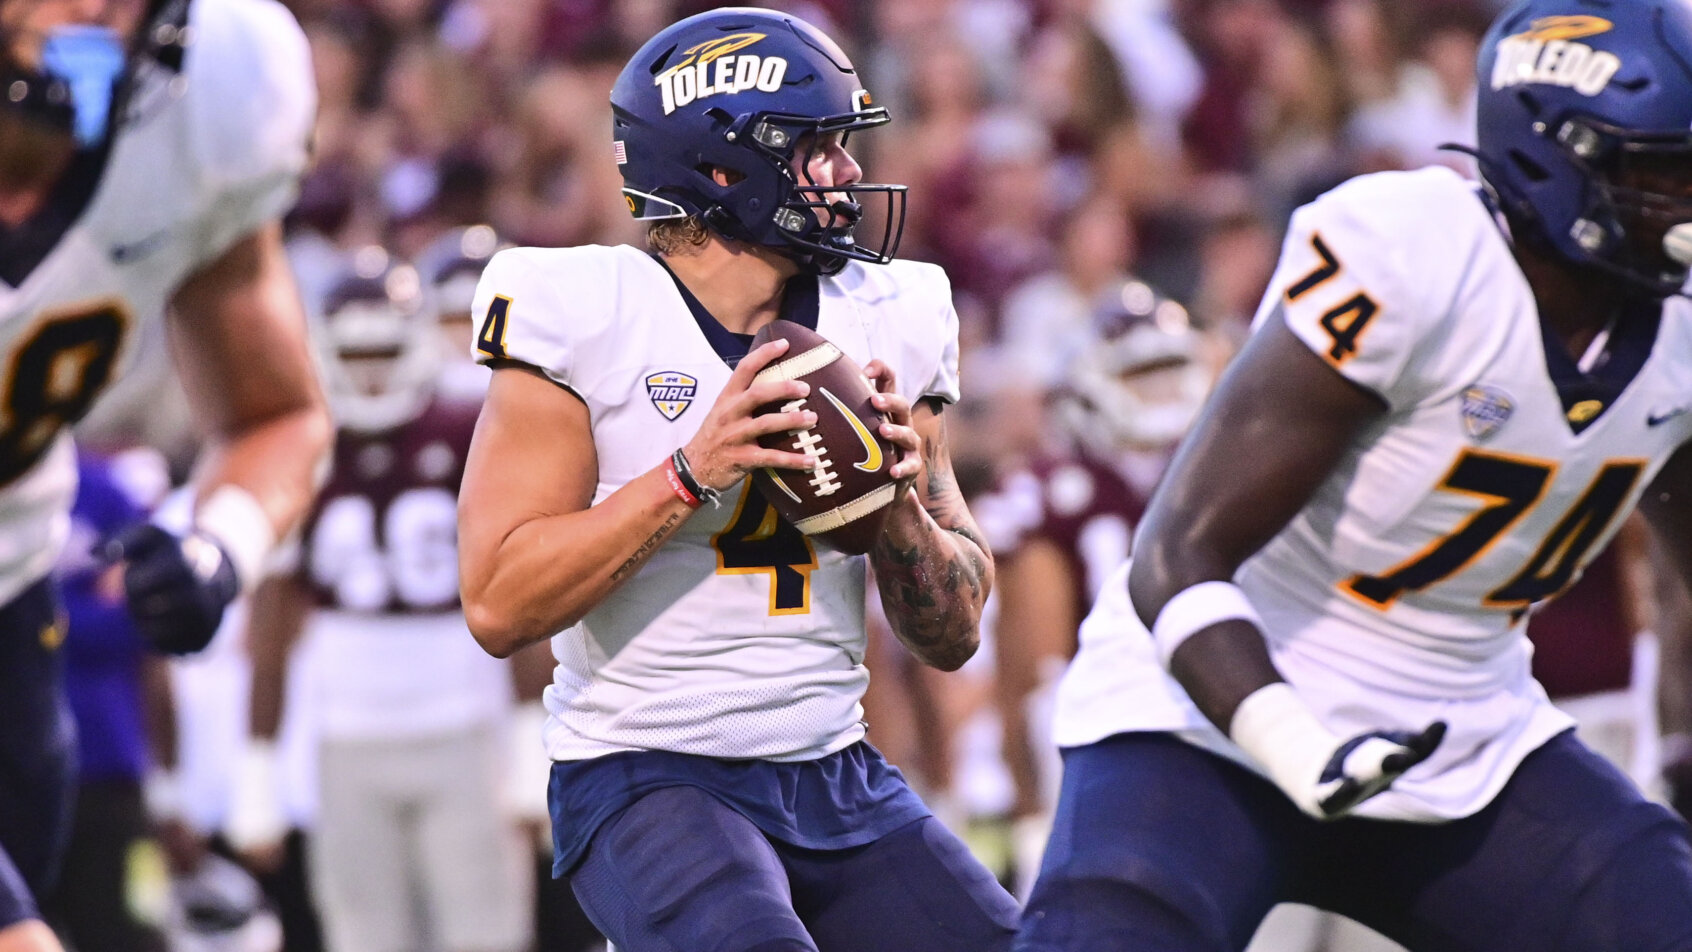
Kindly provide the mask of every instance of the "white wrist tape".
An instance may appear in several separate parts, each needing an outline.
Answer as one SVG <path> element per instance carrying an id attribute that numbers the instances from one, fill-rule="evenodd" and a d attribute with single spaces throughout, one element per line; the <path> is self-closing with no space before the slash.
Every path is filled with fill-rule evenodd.
<path id="1" fill-rule="evenodd" d="M 280 779 L 275 744 L 271 741 L 252 737 L 237 765 L 230 807 L 224 826 L 225 836 L 238 851 L 271 846 L 281 842 L 289 826 L 281 801 Z"/>
<path id="2" fill-rule="evenodd" d="M 268 555 L 277 542 L 275 529 L 268 515 L 251 492 L 235 484 L 223 484 L 215 489 L 198 508 L 194 521 L 195 529 L 215 539 L 227 553 L 244 591 L 250 592 L 263 577 Z"/>
<path id="3" fill-rule="evenodd" d="M 1256 690 L 1239 703 L 1229 726 L 1229 733 L 1234 742 L 1265 770 L 1271 780 L 1305 811 L 1317 815 L 1317 786 L 1322 772 L 1342 741 L 1318 721 L 1307 705 L 1286 682 L 1273 682 Z"/>
<path id="4" fill-rule="evenodd" d="M 1242 590 L 1230 581 L 1206 581 L 1187 587 L 1168 600 L 1157 616 L 1152 627 L 1152 635 L 1163 665 L 1167 668 L 1176 649 L 1191 636 L 1219 622 L 1236 619 L 1249 621 L 1262 628 L 1261 619 Z"/>

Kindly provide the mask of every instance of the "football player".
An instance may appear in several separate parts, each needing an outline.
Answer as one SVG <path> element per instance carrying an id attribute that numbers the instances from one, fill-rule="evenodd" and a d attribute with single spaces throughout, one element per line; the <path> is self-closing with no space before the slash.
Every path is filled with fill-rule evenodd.
<path id="1" fill-rule="evenodd" d="M 993 641 L 997 713 L 1002 727 L 1002 754 L 1015 790 L 1011 811 L 1016 874 L 1026 896 L 1050 825 L 1058 772 L 1049 739 L 1051 690 L 1075 652 L 1078 625 L 1103 584 L 1128 555 L 1130 539 L 1156 481 L 1208 391 L 1213 376 L 1202 359 L 1199 332 L 1192 327 L 1185 309 L 1138 279 L 1113 286 L 1094 313 L 1089 338 L 1057 376 L 1068 382 L 1050 395 L 1048 416 L 1059 438 L 1028 463 L 1003 477 L 996 491 L 977 506 L 981 523 L 996 554 L 998 611 Z"/>
<path id="2" fill-rule="evenodd" d="M 863 738 L 865 571 L 874 571 L 891 625 L 911 651 L 931 666 L 954 670 L 973 654 L 993 562 L 953 481 L 941 409 L 957 399 L 957 319 L 943 272 L 892 258 L 902 223 L 903 187 L 863 184 L 846 137 L 888 122 L 839 47 L 818 29 L 786 14 L 746 8 L 705 12 L 664 29 L 634 55 L 613 87 L 613 155 L 621 164 L 630 210 L 652 223 L 653 254 L 629 246 L 509 250 L 494 256 L 476 296 L 478 357 L 495 368 L 460 496 L 461 583 L 472 633 L 496 656 L 550 636 L 558 667 L 546 694 L 556 875 L 568 876 L 587 913 L 621 952 L 669 949 L 1005 949 L 1015 928 L 1016 904 Z M 744 477 L 757 466 L 809 471 L 813 457 L 758 446 L 757 435 L 809 427 L 816 416 L 804 408 L 754 417 L 756 407 L 805 395 L 803 382 L 752 379 L 788 346 L 775 342 L 747 352 L 754 332 L 779 317 L 813 327 L 864 367 L 887 419 L 880 432 L 902 451 L 890 471 L 901 491 L 869 555 L 849 556 L 797 532 Z M 869 200 L 877 203 L 872 242 L 856 234 Z"/>
<path id="3" fill-rule="evenodd" d="M 180 535 L 146 523 L 123 531 L 104 552 L 124 565 L 128 605 L 144 638 L 165 651 L 192 652 L 210 639 L 226 604 L 257 577 L 274 539 L 290 530 L 307 505 L 330 429 L 307 350 L 302 312 L 282 251 L 279 218 L 293 201 L 313 118 L 314 96 L 305 41 L 285 7 L 266 0 L 0 0 L 0 284 L 4 417 L 0 429 L 0 673 L 0 950 L 57 949 L 31 898 L 51 881 L 68 822 L 72 741 L 59 679 L 54 600 L 44 576 L 64 542 L 75 484 L 75 456 L 67 430 L 129 361 L 142 325 L 168 312 L 178 367 L 210 442 L 196 476 L 199 502 L 191 529 Z"/>
<path id="4" fill-rule="evenodd" d="M 1528 611 L 1570 585 L 1638 503 L 1666 540 L 1680 570 L 1692 560 L 1692 303 L 1682 296 L 1692 252 L 1692 7 L 1678 0 L 1520 0 L 1499 14 L 1479 54 L 1479 162 L 1484 188 L 1442 168 L 1359 176 L 1296 212 L 1252 336 L 1221 381 L 1151 501 L 1131 563 L 1115 575 L 1082 628 L 1080 653 L 1059 688 L 1057 738 L 1066 751 L 1057 819 L 1016 948 L 1241 949 L 1274 902 L 1296 900 L 1348 915 L 1412 949 L 1622 951 L 1692 948 L 1692 854 L 1686 825 L 1581 742 L 1529 673 Z"/>
<path id="5" fill-rule="evenodd" d="M 529 941 L 531 892 L 526 845 L 501 810 L 506 725 L 513 695 L 507 666 L 481 652 L 467 632 L 458 598 L 455 504 L 478 405 L 440 398 L 436 311 L 420 273 L 375 246 L 354 253 L 323 302 L 320 332 L 325 381 L 338 427 L 329 479 L 303 524 L 293 569 L 268 578 L 253 601 L 250 627 L 261 684 L 281 683 L 279 646 L 311 637 L 319 811 L 309 858 L 312 887 L 330 949 L 402 952 L 433 936 L 445 952 L 519 952 Z M 278 718 L 275 710 L 255 710 L 255 750 L 266 756 Z M 273 690 L 254 697 L 260 707 L 279 701 Z M 276 771 L 259 768 L 253 782 Z"/>

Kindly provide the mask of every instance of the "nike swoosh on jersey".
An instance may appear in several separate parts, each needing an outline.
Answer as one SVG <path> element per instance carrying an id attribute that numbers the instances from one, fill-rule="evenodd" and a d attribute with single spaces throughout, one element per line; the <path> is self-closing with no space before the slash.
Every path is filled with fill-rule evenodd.
<path id="1" fill-rule="evenodd" d="M 850 425 L 864 448 L 866 455 L 865 461 L 853 464 L 854 468 L 864 472 L 875 472 L 880 470 L 884 462 L 882 450 L 873 436 L 854 412 L 826 388 L 819 388 L 819 392 L 835 406 Z"/>
<path id="2" fill-rule="evenodd" d="M 1669 420 L 1682 415 L 1692 410 L 1692 406 L 1681 405 L 1662 412 L 1654 411 L 1647 415 L 1647 427 L 1655 427 Z"/>

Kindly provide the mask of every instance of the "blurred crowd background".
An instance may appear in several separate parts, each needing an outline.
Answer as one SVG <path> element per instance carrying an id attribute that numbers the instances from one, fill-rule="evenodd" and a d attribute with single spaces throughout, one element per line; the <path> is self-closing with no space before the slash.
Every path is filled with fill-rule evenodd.
<path id="1" fill-rule="evenodd" d="M 1470 160 L 1441 146 L 1472 142 L 1474 53 L 1498 0 L 815 0 L 781 4 L 837 37 L 895 123 L 852 142 L 868 180 L 908 184 L 911 198 L 900 256 L 942 264 L 951 276 L 962 319 L 970 416 L 989 415 L 1004 384 L 1050 385 L 1089 329 L 1096 301 L 1131 273 L 1186 306 L 1196 323 L 1235 343 L 1244 332 L 1277 255 L 1280 231 L 1290 210 L 1354 173 L 1443 163 L 1470 175 Z M 679 17 L 716 6 L 691 0 L 287 0 L 309 35 L 320 99 L 315 162 L 288 226 L 297 270 L 310 307 L 355 250 L 374 244 L 414 259 L 452 228 L 487 223 L 509 244 L 642 243 L 644 228 L 626 213 L 609 142 L 609 89 L 622 65 L 643 39 Z M 993 460 L 1025 452 L 1026 427 L 988 427 L 967 448 Z M 142 424 L 167 429 L 155 411 Z"/>
<path id="2" fill-rule="evenodd" d="M 1474 55 L 1498 0 L 816 0 L 773 4 L 801 15 L 837 38 L 895 122 L 850 141 L 868 180 L 909 185 L 908 217 L 899 256 L 937 262 L 949 272 L 961 317 L 964 402 L 947 412 L 955 465 L 988 524 L 1019 474 L 1067 448 L 1050 411 L 1084 355 L 1099 350 L 1124 311 L 1150 314 L 1191 334 L 1193 360 L 1216 373 L 1242 340 L 1274 266 L 1289 212 L 1352 174 L 1440 163 L 1472 176 L 1468 156 L 1441 147 L 1473 142 Z M 685 0 L 286 0 L 309 36 L 320 98 L 315 162 L 288 223 L 289 246 L 309 312 L 319 318 L 331 289 L 374 246 L 417 266 L 444 317 L 448 370 L 462 377 L 471 342 L 465 277 L 440 270 L 499 242 L 524 245 L 642 244 L 645 228 L 627 215 L 611 150 L 608 91 L 622 65 L 643 40 L 675 19 L 714 6 Z M 1007 880 L 1026 885 L 1030 850 L 1015 821 L 1040 814 L 1052 778 L 1028 779 L 1029 765 L 1006 764 L 1002 694 L 1021 705 L 1039 685 L 997 686 L 992 668 L 1004 637 L 988 630 L 981 658 L 954 676 L 912 670 L 889 637 L 871 659 L 870 736 Z M 184 770 L 205 776 L 176 835 L 215 842 L 229 789 L 216 775 L 245 735 L 240 634 L 171 672 L 177 700 Z M 155 468 L 120 466 L 149 502 L 184 479 L 197 442 L 173 393 L 161 340 L 82 428 L 86 446 L 112 454 L 143 443 L 160 449 Z M 1576 662 L 1574 694 L 1617 692 L 1626 729 L 1656 737 L 1647 702 L 1638 701 L 1634 633 L 1651 625 L 1643 542 L 1605 566 L 1586 624 L 1617 631 L 1607 681 L 1579 681 L 1593 666 Z M 262 906 L 286 922 L 288 949 L 318 949 L 304 876 L 270 864 L 256 870 L 269 893 Z M 543 949 L 594 949 L 592 931 L 570 914 L 567 893 L 537 877 L 537 941 Z M 532 735 L 514 743 L 514 775 L 531 788 L 512 798 L 513 821 L 544 828 L 544 755 Z M 308 727 L 294 731 L 292 821 L 307 850 L 313 814 Z M 1274 949 L 1351 948 L 1320 929 Z M 199 849 L 166 837 L 167 867 L 179 871 Z M 200 948 L 275 949 L 275 935 L 219 944 Z M 1155 462 L 1128 480 L 1143 497 L 1159 470 Z M 220 893 L 241 908 L 239 887 Z"/>

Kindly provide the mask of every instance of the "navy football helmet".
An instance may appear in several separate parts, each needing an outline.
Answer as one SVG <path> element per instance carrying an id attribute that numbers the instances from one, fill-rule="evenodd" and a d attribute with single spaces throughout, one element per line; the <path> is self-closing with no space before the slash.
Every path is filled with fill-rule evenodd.
<path id="1" fill-rule="evenodd" d="M 1682 0 L 1521 0 L 1502 12 L 1483 41 L 1478 62 L 1478 161 L 1483 178 L 1497 195 L 1512 225 L 1565 259 L 1619 275 L 1661 297 L 1681 291 L 1692 265 L 1692 7 Z"/>
<path id="2" fill-rule="evenodd" d="M 448 231 L 429 245 L 417 256 L 417 269 L 434 302 L 437 317 L 436 338 L 440 355 L 440 392 L 445 398 L 479 400 L 485 398 L 492 372 L 476 363 L 472 356 L 471 343 L 476 335 L 472 313 L 473 298 L 482 272 L 496 252 L 508 246 L 490 225 L 479 224 Z"/>
<path id="3" fill-rule="evenodd" d="M 434 394 L 441 354 L 436 342 L 436 313 L 428 289 L 414 267 L 391 256 L 381 247 L 369 246 L 352 253 L 321 303 L 321 339 L 325 387 L 338 425 L 363 433 L 387 432 L 409 422 L 423 411 Z"/>
<path id="4" fill-rule="evenodd" d="M 1106 461 L 1127 450 L 1168 450 L 1184 436 L 1203 405 L 1214 380 L 1204 360 L 1199 337 L 1184 306 L 1132 278 L 1102 295 L 1094 313 L 1091 340 L 1066 363 L 1066 382 L 1051 395 L 1057 422 L 1084 448 Z"/>
<path id="5" fill-rule="evenodd" d="M 47 30 L 31 63 L 18 60 L 13 45 L 19 35 L 17 8 L 34 0 L 11 0 L 0 5 L 15 9 L 0 10 L 0 89 L 6 90 L 0 105 L 40 126 L 72 136 L 80 149 L 101 146 L 126 110 L 138 71 L 149 65 L 158 65 L 178 71 L 192 32 L 187 28 L 188 0 L 148 0 L 133 38 L 120 37 L 114 29 L 99 24 L 69 23 Z"/>
<path id="6" fill-rule="evenodd" d="M 483 224 L 451 229 L 429 244 L 417 257 L 417 268 L 423 280 L 432 290 L 436 306 L 444 320 L 461 316 L 468 319 L 475 290 L 482 272 L 496 252 L 508 246 L 491 226 Z"/>
<path id="7" fill-rule="evenodd" d="M 627 63 L 612 89 L 614 154 L 623 175 L 629 210 L 638 220 L 696 216 L 708 228 L 724 237 L 777 249 L 813 271 L 832 275 L 851 260 L 886 264 L 896 252 L 904 220 L 905 186 L 853 184 L 819 186 L 804 172 L 809 155 L 795 157 L 799 148 L 812 148 L 822 136 L 881 126 L 891 119 L 884 107 L 875 106 L 844 52 L 821 31 L 792 15 L 756 8 L 724 8 L 689 17 L 656 34 Z M 862 197 L 878 197 L 885 205 L 882 240 L 872 248 L 859 243 L 854 232 L 863 215 Z M 713 168 L 729 169 L 740 177 L 729 185 L 716 184 Z"/>

